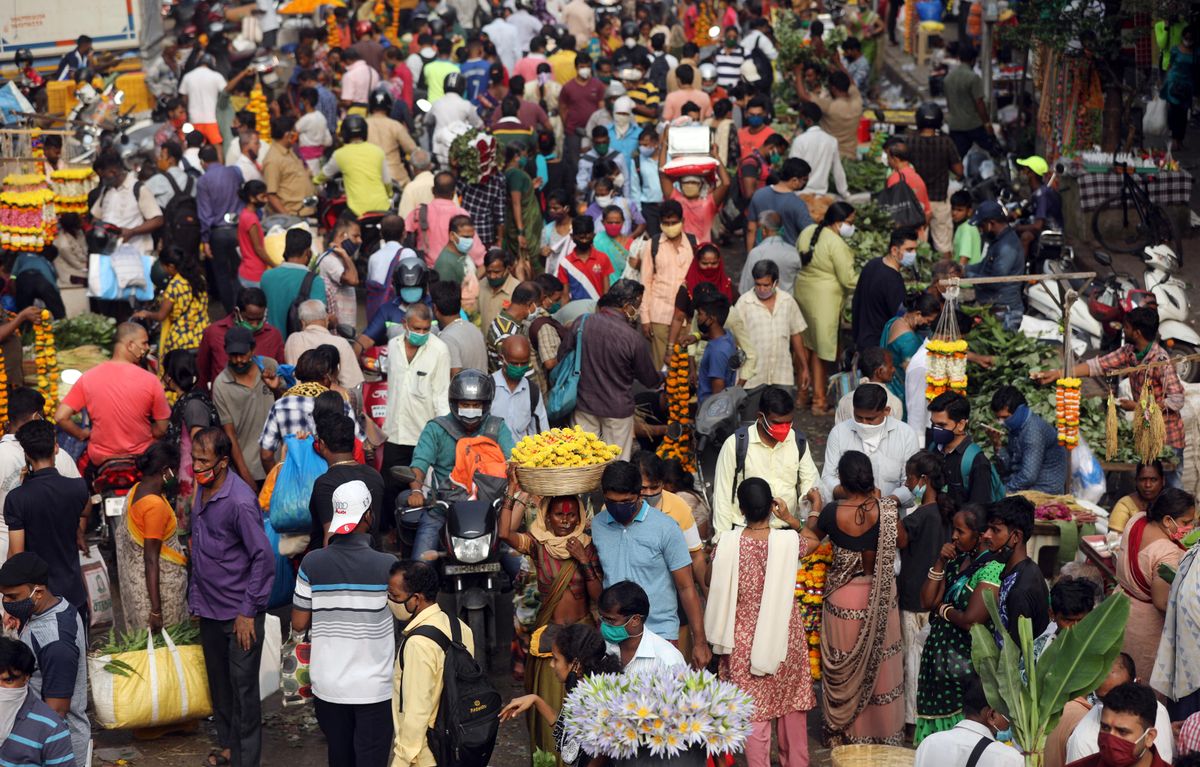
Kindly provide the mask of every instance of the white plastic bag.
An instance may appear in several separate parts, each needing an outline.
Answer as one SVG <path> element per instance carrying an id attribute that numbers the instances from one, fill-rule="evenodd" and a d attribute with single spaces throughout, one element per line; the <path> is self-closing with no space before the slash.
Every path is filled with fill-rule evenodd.
<path id="1" fill-rule="evenodd" d="M 1078 445 L 1070 453 L 1072 480 L 1072 493 L 1076 498 L 1093 503 L 1098 503 L 1106 491 L 1106 484 L 1104 471 L 1099 461 L 1092 452 L 1085 439 L 1081 436 Z"/>
<path id="2" fill-rule="evenodd" d="M 259 673 L 260 699 L 265 700 L 280 689 L 281 667 L 282 630 L 280 617 L 267 612 L 264 623 L 264 634 Z"/>
<path id="3" fill-rule="evenodd" d="M 91 544 L 87 554 L 79 554 L 82 572 L 87 589 L 90 618 L 90 626 L 111 625 L 114 621 L 111 585 L 106 565 L 97 546 Z"/>
<path id="4" fill-rule="evenodd" d="M 1144 136 L 1159 136 L 1166 135 L 1168 131 L 1168 122 L 1167 118 L 1168 106 L 1166 101 L 1156 94 L 1152 100 L 1147 104 L 1142 125 Z"/>

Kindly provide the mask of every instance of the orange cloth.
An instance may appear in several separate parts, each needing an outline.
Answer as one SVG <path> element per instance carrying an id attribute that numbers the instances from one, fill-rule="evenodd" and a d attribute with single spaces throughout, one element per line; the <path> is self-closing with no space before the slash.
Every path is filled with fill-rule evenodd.
<path id="1" fill-rule="evenodd" d="M 186 556 L 175 547 L 177 543 L 175 538 L 177 522 L 174 510 L 160 494 L 149 494 L 128 505 L 127 524 L 134 542 L 142 546 L 145 539 L 163 541 L 161 556 L 170 562 L 181 565 L 186 564 Z M 137 484 L 129 492 L 129 498 L 136 498 Z"/>
<path id="2" fill-rule="evenodd" d="M 210 144 L 219 145 L 223 143 L 223 139 L 219 127 L 217 123 L 194 123 L 193 127 L 205 136 L 205 137 Z"/>

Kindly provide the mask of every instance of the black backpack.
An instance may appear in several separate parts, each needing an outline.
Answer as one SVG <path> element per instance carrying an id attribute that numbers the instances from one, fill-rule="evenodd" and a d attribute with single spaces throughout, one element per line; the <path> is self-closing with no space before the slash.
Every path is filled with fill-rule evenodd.
<path id="1" fill-rule="evenodd" d="M 431 625 L 418 626 L 404 639 L 398 651 L 398 660 L 403 673 L 403 643 L 413 636 L 421 636 L 436 642 L 445 654 L 442 689 L 435 724 L 427 730 L 428 745 L 438 765 L 460 767 L 487 767 L 497 739 L 502 698 L 478 663 L 462 642 L 460 620 L 450 615 L 451 637 L 447 637 L 443 631 Z M 476 637 L 475 641 L 486 641 L 486 637 Z"/>
<path id="2" fill-rule="evenodd" d="M 184 415 L 188 404 L 194 401 L 198 401 L 205 406 L 208 412 L 209 421 L 206 427 L 217 427 L 221 425 L 219 415 L 209 397 L 200 390 L 192 390 L 185 394 L 177 400 L 170 414 L 166 438 L 177 445 L 181 442 L 182 435 L 187 426 L 184 422 Z"/>
<path id="3" fill-rule="evenodd" d="M 297 294 L 288 308 L 286 322 L 288 334 L 299 332 L 304 328 L 299 316 L 299 305 L 310 298 L 312 285 L 317 275 L 310 270 L 305 275 Z"/>
<path id="4" fill-rule="evenodd" d="M 650 252 L 652 264 L 656 264 L 656 259 L 660 244 L 661 237 L 653 237 L 650 243 Z M 692 249 L 694 256 L 698 249 L 698 243 L 694 235 L 690 233 L 685 233 L 685 236 Z"/>
<path id="5" fill-rule="evenodd" d="M 745 472 L 745 461 L 748 449 L 748 442 L 749 426 L 743 425 L 734 431 L 735 445 L 735 470 L 731 487 L 731 502 L 736 504 L 736 490 Z M 795 434 L 799 460 L 802 460 L 807 449 L 806 436 L 798 430 L 794 430 Z"/>
<path id="6" fill-rule="evenodd" d="M 755 46 L 746 57 L 753 62 L 758 73 L 761 79 L 757 86 L 764 93 L 770 93 L 773 84 L 774 74 L 771 60 L 761 48 L 760 44 L 762 37 L 756 38 Z"/>
<path id="7" fill-rule="evenodd" d="M 164 247 L 177 246 L 188 252 L 194 252 L 199 248 L 201 229 L 195 192 L 196 178 L 189 174 L 185 186 L 181 189 L 169 173 L 162 173 L 172 190 L 172 196 L 163 208 Z"/>
<path id="8" fill-rule="evenodd" d="M 670 64 L 665 54 L 660 54 L 653 62 L 650 66 L 646 75 L 646 79 L 656 87 L 660 94 L 665 94 L 667 90 L 668 73 L 670 72 Z"/>

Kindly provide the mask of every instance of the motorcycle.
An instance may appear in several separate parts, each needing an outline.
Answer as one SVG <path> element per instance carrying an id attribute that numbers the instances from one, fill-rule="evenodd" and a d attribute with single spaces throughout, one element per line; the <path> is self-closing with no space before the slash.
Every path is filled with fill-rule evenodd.
<path id="1" fill-rule="evenodd" d="M 964 176 L 963 181 L 963 189 L 967 191 L 976 205 L 986 200 L 998 201 L 1003 206 L 1010 204 L 1016 199 L 1013 190 L 1014 166 L 1010 157 L 999 151 L 989 152 L 975 145 L 968 151 L 963 159 Z"/>
<path id="2" fill-rule="evenodd" d="M 115 550 L 115 540 L 113 536 L 114 525 L 121 523 L 120 518 L 124 515 L 126 498 L 130 490 L 141 478 L 141 472 L 136 468 L 137 457 L 130 455 L 112 456 L 99 466 L 92 481 L 93 518 L 90 522 L 90 529 L 96 537 L 99 548 L 111 556 Z"/>
<path id="3" fill-rule="evenodd" d="M 373 347 L 363 353 L 361 363 L 364 376 L 362 387 L 363 410 L 367 417 L 383 430 L 386 417 L 388 394 L 387 376 L 388 358 L 386 345 Z M 382 451 L 376 451 L 376 469 L 382 468 Z"/>

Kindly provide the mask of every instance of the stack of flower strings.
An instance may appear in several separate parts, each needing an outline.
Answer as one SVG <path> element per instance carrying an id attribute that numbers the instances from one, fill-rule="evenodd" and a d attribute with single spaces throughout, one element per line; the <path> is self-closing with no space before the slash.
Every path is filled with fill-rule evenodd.
<path id="1" fill-rule="evenodd" d="M 956 306 L 959 295 L 958 279 L 949 279 L 950 285 L 943 290 L 945 300 L 933 336 L 926 344 L 927 355 L 926 398 L 930 400 L 947 391 L 953 391 L 965 397 L 968 379 L 966 371 L 968 344 L 965 339 L 960 338 L 957 317 Z"/>
<path id="2" fill-rule="evenodd" d="M 685 471 L 694 473 L 695 467 L 690 446 L 690 360 L 686 347 L 676 344 L 669 359 L 666 386 L 668 413 L 668 423 L 679 424 L 682 428 L 678 437 L 674 437 L 670 429 L 656 452 L 664 459 L 676 458 L 680 461 Z"/>

